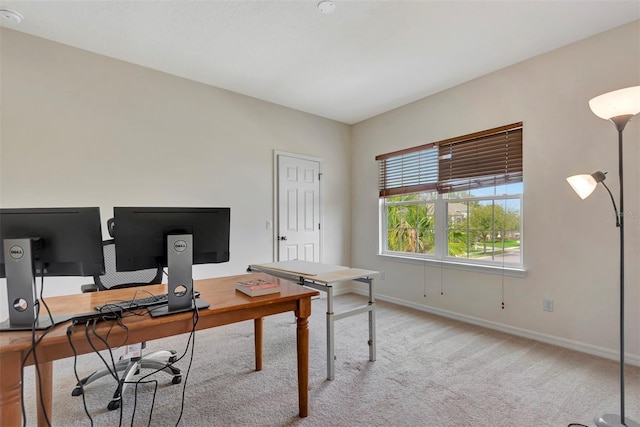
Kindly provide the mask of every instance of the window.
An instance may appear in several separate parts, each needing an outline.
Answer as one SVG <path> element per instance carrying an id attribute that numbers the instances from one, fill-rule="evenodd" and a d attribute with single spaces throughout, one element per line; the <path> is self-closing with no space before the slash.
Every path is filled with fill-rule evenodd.
<path id="1" fill-rule="evenodd" d="M 380 253 L 411 258 L 422 258 L 464 263 L 522 268 L 522 199 L 523 187 L 522 164 L 522 122 L 506 126 L 377 156 L 379 164 L 379 188 L 381 224 Z"/>

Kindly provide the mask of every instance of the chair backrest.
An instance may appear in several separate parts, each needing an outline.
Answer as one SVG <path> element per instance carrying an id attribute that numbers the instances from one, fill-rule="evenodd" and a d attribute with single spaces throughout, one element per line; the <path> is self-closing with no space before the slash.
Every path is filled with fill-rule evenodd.
<path id="1" fill-rule="evenodd" d="M 105 275 L 94 276 L 94 282 L 99 290 L 104 290 L 162 283 L 163 271 L 160 265 L 154 269 L 148 269 L 126 272 L 121 272 L 116 270 L 116 264 L 115 241 L 113 239 L 103 241 L 103 246 L 105 266 Z M 113 219 L 108 220 L 108 229 L 109 233 L 113 238 L 113 228 L 114 226 Z"/>

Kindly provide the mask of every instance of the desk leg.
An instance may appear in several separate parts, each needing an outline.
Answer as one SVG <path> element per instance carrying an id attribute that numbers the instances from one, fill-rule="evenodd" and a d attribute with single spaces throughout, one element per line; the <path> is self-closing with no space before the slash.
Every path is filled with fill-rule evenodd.
<path id="1" fill-rule="evenodd" d="M 369 313 L 369 350 L 370 356 L 369 361 L 376 361 L 376 334 L 375 307 L 374 286 L 373 279 L 369 278 L 368 280 L 369 288 L 369 304 L 370 308 Z"/>
<path id="2" fill-rule="evenodd" d="M 300 417 L 308 417 L 308 395 L 309 373 L 309 339 L 308 318 L 311 313 L 311 298 L 307 297 L 299 300 L 296 312 L 297 324 L 297 356 L 298 378 L 299 407 Z"/>
<path id="3" fill-rule="evenodd" d="M 262 364 L 263 342 L 263 318 L 258 318 L 254 320 L 254 330 L 255 352 L 255 359 L 256 371 L 262 371 Z"/>
<path id="4" fill-rule="evenodd" d="M 21 377 L 21 354 L 17 352 L 5 353 L 0 355 L 0 372 L 1 376 L 0 387 L 0 426 L 18 426 L 22 425 L 22 417 L 20 385 Z"/>
<path id="5" fill-rule="evenodd" d="M 327 339 L 326 337 L 327 345 L 327 380 L 333 380 L 335 376 L 335 358 L 334 335 L 334 318 L 332 286 L 327 286 L 327 304 L 326 323 Z"/>
<path id="6" fill-rule="evenodd" d="M 38 369 L 37 371 L 35 369 L 37 412 L 38 427 L 48 427 L 47 418 L 51 423 L 52 419 L 52 389 L 53 367 L 53 362 L 38 363 Z M 42 401 L 44 404 L 44 408 L 39 397 L 42 396 Z M 40 378 L 38 379 L 38 370 L 40 371 Z"/>

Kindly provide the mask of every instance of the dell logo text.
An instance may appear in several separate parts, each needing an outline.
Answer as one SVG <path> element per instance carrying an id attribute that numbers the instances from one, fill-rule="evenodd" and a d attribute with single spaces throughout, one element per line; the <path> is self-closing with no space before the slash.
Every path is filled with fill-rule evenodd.
<path id="1" fill-rule="evenodd" d="M 175 242 L 173 247 L 176 252 L 182 252 L 186 250 L 187 248 L 187 243 L 183 240 L 179 240 Z"/>
<path id="2" fill-rule="evenodd" d="M 17 245 L 15 245 L 10 247 L 9 251 L 11 258 L 16 259 L 16 260 L 20 259 L 24 256 L 24 252 L 23 248 Z"/>

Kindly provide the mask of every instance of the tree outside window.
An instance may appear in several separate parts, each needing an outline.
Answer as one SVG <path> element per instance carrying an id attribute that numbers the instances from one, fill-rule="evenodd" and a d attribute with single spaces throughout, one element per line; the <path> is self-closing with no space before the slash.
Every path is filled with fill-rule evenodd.
<path id="1" fill-rule="evenodd" d="M 521 122 L 376 156 L 379 166 L 378 176 L 381 220 L 381 253 L 409 257 L 429 258 L 479 264 L 522 266 L 522 197 L 523 193 L 522 150 L 523 126 Z"/>

